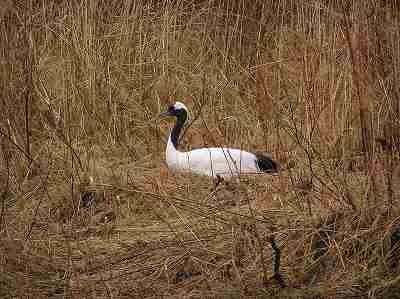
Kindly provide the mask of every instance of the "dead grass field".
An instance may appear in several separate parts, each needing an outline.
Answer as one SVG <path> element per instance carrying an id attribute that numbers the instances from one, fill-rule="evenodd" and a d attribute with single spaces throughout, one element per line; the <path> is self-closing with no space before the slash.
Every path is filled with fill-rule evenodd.
<path id="1" fill-rule="evenodd" d="M 18 1 L 4 0 L 0 8 L 0 114 L 0 298 L 386 298 L 400 298 L 400 187 L 399 157 L 400 147 L 400 8 L 398 1 L 321 1 L 230 1 L 226 0 L 182 1 L 62 1 Z M 279 176 L 241 177 L 216 187 L 213 179 L 169 172 L 164 161 L 165 145 L 172 121 L 158 119 L 158 113 L 176 100 L 183 101 L 190 109 L 190 129 L 186 131 L 182 147 L 227 146 L 269 153 L 280 165 Z"/>

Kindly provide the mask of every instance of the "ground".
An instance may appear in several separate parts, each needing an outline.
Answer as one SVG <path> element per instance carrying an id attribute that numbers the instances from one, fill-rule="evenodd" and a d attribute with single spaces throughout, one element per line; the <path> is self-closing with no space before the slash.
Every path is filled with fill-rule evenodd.
<path id="1" fill-rule="evenodd" d="M 0 192 L 0 298 L 385 298 L 400 298 L 399 253 L 400 244 L 399 203 L 399 56 L 398 4 L 394 2 L 356 1 L 109 1 L 6 1 L 1 10 L 1 29 Z M 241 176 L 216 184 L 216 179 L 170 171 L 165 162 L 165 146 L 173 120 L 158 119 L 158 113 L 177 100 L 185 103 L 191 113 L 179 150 L 211 146 L 227 146 L 268 154 L 279 164 L 278 175 Z"/>

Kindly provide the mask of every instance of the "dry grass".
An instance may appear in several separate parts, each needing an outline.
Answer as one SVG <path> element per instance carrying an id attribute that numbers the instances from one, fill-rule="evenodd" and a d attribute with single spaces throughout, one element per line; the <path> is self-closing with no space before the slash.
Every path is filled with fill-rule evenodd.
<path id="1" fill-rule="evenodd" d="M 0 172 L 0 297 L 5 298 L 289 298 L 400 298 L 399 253 L 399 186 L 400 44 L 399 7 L 396 1 L 130 1 L 5 1 L 0 10 L 1 61 Z M 164 146 L 171 123 L 157 119 L 158 112 L 177 99 L 185 102 L 190 109 L 193 122 L 185 136 L 186 146 L 227 145 L 270 153 L 279 163 L 281 171 L 278 176 L 243 177 L 215 188 L 213 181 L 207 178 L 169 172 L 164 162 Z M 271 249 L 272 236 L 281 251 L 280 268 L 285 288 L 274 277 L 274 253 Z"/>

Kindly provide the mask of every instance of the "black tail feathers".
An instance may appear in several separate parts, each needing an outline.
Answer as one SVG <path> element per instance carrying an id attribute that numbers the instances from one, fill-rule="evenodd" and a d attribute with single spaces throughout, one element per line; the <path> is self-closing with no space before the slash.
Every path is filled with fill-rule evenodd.
<path id="1" fill-rule="evenodd" d="M 278 169 L 277 163 L 270 158 L 262 154 L 256 154 L 257 161 L 256 162 L 259 169 L 264 172 L 269 173 L 275 173 L 279 170 Z"/>

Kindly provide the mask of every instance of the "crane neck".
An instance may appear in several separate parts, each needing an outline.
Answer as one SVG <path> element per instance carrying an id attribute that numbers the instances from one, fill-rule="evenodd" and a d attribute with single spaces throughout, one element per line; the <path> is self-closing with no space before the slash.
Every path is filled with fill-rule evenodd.
<path id="1" fill-rule="evenodd" d="M 171 141 L 175 148 L 178 146 L 179 141 L 179 137 L 182 129 L 186 121 L 187 117 L 187 113 L 185 110 L 181 110 L 176 116 L 176 122 L 174 128 L 172 129 L 170 139 L 171 137 Z"/>

